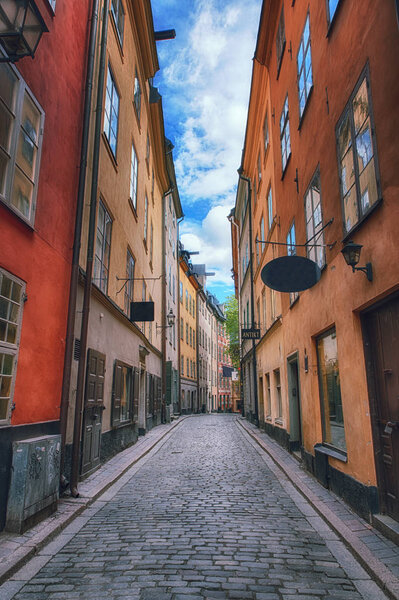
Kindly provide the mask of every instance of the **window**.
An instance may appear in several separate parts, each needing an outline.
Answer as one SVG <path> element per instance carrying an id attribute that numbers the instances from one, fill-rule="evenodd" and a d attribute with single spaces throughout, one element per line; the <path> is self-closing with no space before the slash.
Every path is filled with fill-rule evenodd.
<path id="1" fill-rule="evenodd" d="M 287 246 L 287 252 L 288 256 L 296 255 L 296 247 L 295 224 L 294 222 L 288 232 L 286 240 Z M 299 294 L 298 292 L 290 292 L 289 295 L 290 301 L 290 305 L 298 298 Z"/>
<path id="2" fill-rule="evenodd" d="M 154 184 L 155 182 L 154 169 L 152 169 L 151 190 L 151 194 L 152 202 L 154 205 Z"/>
<path id="3" fill-rule="evenodd" d="M 173 301 L 175 304 L 176 298 L 176 282 L 175 275 L 173 275 L 173 280 L 172 293 Z"/>
<path id="4" fill-rule="evenodd" d="M 190 328 L 190 337 L 189 335 L 190 343 L 189 341 L 191 347 L 192 345 L 193 347 L 193 343 L 192 334 L 193 332 L 191 326 Z"/>
<path id="5" fill-rule="evenodd" d="M 180 336 L 183 341 L 184 339 L 184 323 L 183 318 L 181 318 L 180 323 Z"/>
<path id="6" fill-rule="evenodd" d="M 372 208 L 379 198 L 379 182 L 375 157 L 375 141 L 373 133 L 374 126 L 370 112 L 370 101 L 367 77 L 364 77 L 356 88 L 338 123 L 336 132 L 338 148 L 339 166 L 343 207 L 344 226 L 346 233 L 350 232 L 353 228 Z"/>
<path id="7" fill-rule="evenodd" d="M 187 358 L 186 363 L 187 369 L 186 374 L 188 378 L 190 374 L 190 363 L 189 358 Z"/>
<path id="8" fill-rule="evenodd" d="M 188 291 L 186 288 L 185 297 L 185 307 L 187 311 L 188 309 Z"/>
<path id="9" fill-rule="evenodd" d="M 21 328 L 22 314 L 25 288 L 24 283 L 0 268 L 0 423 L 8 423 L 11 417 L 12 403 L 16 372 Z"/>
<path id="10" fill-rule="evenodd" d="M 124 20 L 124 15 L 125 15 L 123 7 L 121 0 L 112 0 L 111 11 L 116 27 L 120 44 L 123 45 Z"/>
<path id="11" fill-rule="evenodd" d="M 137 193 L 138 171 L 138 164 L 137 157 L 134 146 L 132 143 L 131 165 L 130 178 L 130 198 L 134 208 L 137 212 Z"/>
<path id="12" fill-rule="evenodd" d="M 320 178 L 319 171 L 314 176 L 311 182 L 305 197 L 305 206 L 306 232 L 307 240 L 311 239 L 311 243 L 307 244 L 307 257 L 317 263 L 321 269 L 325 264 L 324 231 L 322 231 L 321 193 Z"/>
<path id="13" fill-rule="evenodd" d="M 192 316 L 195 317 L 195 300 L 193 297 L 192 304 Z"/>
<path id="14" fill-rule="evenodd" d="M 270 290 L 270 315 L 272 323 L 275 320 L 276 316 L 276 294 L 275 290 L 271 289 Z"/>
<path id="15" fill-rule="evenodd" d="M 262 294 L 262 316 L 263 326 L 266 331 L 267 316 L 266 318 L 266 298 L 265 291 L 263 291 Z"/>
<path id="16" fill-rule="evenodd" d="M 271 416 L 271 398 L 270 379 L 270 375 L 266 373 L 265 377 L 266 381 L 266 416 Z"/>
<path id="17" fill-rule="evenodd" d="M 251 327 L 250 326 L 250 318 L 249 314 L 250 316 L 249 309 L 249 301 L 247 301 L 247 308 L 246 312 L 247 318 L 247 328 Z"/>
<path id="18" fill-rule="evenodd" d="M 257 164 L 258 172 L 258 189 L 259 189 L 261 182 L 262 177 L 261 160 L 261 156 L 259 151 Z"/>
<path id="19" fill-rule="evenodd" d="M 312 71 L 311 49 L 310 36 L 310 22 L 309 13 L 308 13 L 305 24 L 298 52 L 297 57 L 297 62 L 299 105 L 299 111 L 300 117 L 302 117 L 310 92 L 313 86 Z"/>
<path id="20" fill-rule="evenodd" d="M 145 194 L 144 211 L 144 239 L 145 243 L 147 241 L 148 225 L 148 201 L 147 194 Z"/>
<path id="21" fill-rule="evenodd" d="M 104 132 L 108 141 L 111 150 L 115 158 L 116 156 L 118 127 L 119 105 L 120 99 L 112 73 L 110 66 L 108 64 L 108 71 L 106 93 L 104 119 Z"/>
<path id="22" fill-rule="evenodd" d="M 136 70 L 135 74 L 134 87 L 134 104 L 138 120 L 140 120 L 141 102 L 141 93 L 142 95 L 137 69 Z"/>
<path id="23" fill-rule="evenodd" d="M 55 12 L 56 0 L 48 0 L 49 3 L 53 11 L 54 12 Z"/>
<path id="24" fill-rule="evenodd" d="M 184 358 L 185 357 L 181 356 L 181 374 L 184 375 Z"/>
<path id="25" fill-rule="evenodd" d="M 195 349 L 195 339 L 196 335 L 195 330 L 193 330 L 193 346 Z"/>
<path id="26" fill-rule="evenodd" d="M 268 224 L 268 226 L 269 232 L 271 228 L 273 223 L 273 206 L 272 193 L 272 189 L 270 185 L 267 198 Z"/>
<path id="27" fill-rule="evenodd" d="M 112 424 L 114 427 L 122 423 L 132 420 L 133 390 L 133 368 L 119 361 L 115 361 L 114 366 L 114 372 L 112 394 Z"/>
<path id="28" fill-rule="evenodd" d="M 150 227 L 150 261 L 152 264 L 153 258 L 153 224 L 151 220 Z"/>
<path id="29" fill-rule="evenodd" d="M 283 55 L 286 43 L 285 34 L 284 10 L 284 7 L 282 7 L 276 38 L 276 42 L 277 64 L 277 74 L 279 74 L 280 69 Z"/>
<path id="30" fill-rule="evenodd" d="M 180 302 L 183 303 L 183 285 L 181 281 L 179 283 Z"/>
<path id="31" fill-rule="evenodd" d="M 266 112 L 264 123 L 263 131 L 264 137 L 264 149 L 265 155 L 267 151 L 269 146 L 269 136 L 268 117 L 268 113 Z"/>
<path id="32" fill-rule="evenodd" d="M 186 324 L 186 342 L 188 345 L 189 341 L 189 327 L 187 322 Z"/>
<path id="33" fill-rule="evenodd" d="M 322 418 L 323 442 L 331 445 L 345 452 L 346 448 L 343 411 L 340 388 L 340 380 L 338 363 L 336 333 L 334 328 L 317 339 L 318 370 L 319 374 L 319 384 Z"/>
<path id="34" fill-rule="evenodd" d="M 282 405 L 281 386 L 280 375 L 280 371 L 281 370 L 277 369 L 272 373 L 274 373 L 275 387 L 276 395 L 277 407 L 276 405 L 277 413 L 277 418 L 280 419 L 282 418 Z"/>
<path id="35" fill-rule="evenodd" d="M 128 249 L 127 253 L 127 257 L 126 276 L 127 280 L 124 287 L 125 291 L 124 293 L 125 297 L 125 311 L 128 316 L 130 315 L 130 304 L 133 300 L 134 284 L 134 278 L 135 262 L 133 257 Z"/>
<path id="36" fill-rule="evenodd" d="M 328 25 L 330 25 L 333 19 L 340 0 L 326 0 L 327 4 L 327 19 Z"/>
<path id="37" fill-rule="evenodd" d="M 26 221 L 33 225 L 35 215 L 36 199 L 44 121 L 44 114 L 17 71 L 8 64 L 0 62 L 0 199 L 5 203 L 16 213 Z"/>
<path id="38" fill-rule="evenodd" d="M 96 245 L 94 264 L 94 273 L 93 280 L 96 286 L 100 288 L 105 293 L 107 293 L 108 279 L 109 274 L 110 252 L 112 221 L 110 216 L 101 200 L 99 202 L 97 225 Z"/>
<path id="39" fill-rule="evenodd" d="M 150 140 L 149 135 L 147 132 L 146 150 L 146 158 L 147 166 L 149 165 L 150 155 Z"/>
<path id="40" fill-rule="evenodd" d="M 289 119 L 288 94 L 287 94 L 280 119 L 280 141 L 281 145 L 282 165 L 282 170 L 284 174 L 284 172 L 291 154 L 290 138 Z"/>
<path id="41" fill-rule="evenodd" d="M 192 314 L 192 298 L 190 293 L 189 296 L 189 313 Z"/>

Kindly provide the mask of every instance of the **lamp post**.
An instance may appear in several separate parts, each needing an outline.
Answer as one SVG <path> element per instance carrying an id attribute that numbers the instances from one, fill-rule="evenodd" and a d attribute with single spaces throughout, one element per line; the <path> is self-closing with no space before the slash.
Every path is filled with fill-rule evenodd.
<path id="1" fill-rule="evenodd" d="M 8 56 L 0 56 L 0 62 L 15 62 L 24 57 L 29 56 L 33 58 L 41 37 L 43 33 L 49 31 L 34 1 L 35 0 L 0 0 L 0 41 L 7 55 Z"/>

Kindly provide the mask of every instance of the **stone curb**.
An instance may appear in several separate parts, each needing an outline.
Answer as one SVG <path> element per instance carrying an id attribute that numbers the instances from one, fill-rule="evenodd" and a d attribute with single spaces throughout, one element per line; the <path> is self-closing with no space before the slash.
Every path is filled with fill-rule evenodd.
<path id="1" fill-rule="evenodd" d="M 399 579 L 377 558 L 373 554 L 369 549 L 345 524 L 338 516 L 303 483 L 296 473 L 282 463 L 274 451 L 264 442 L 258 437 L 257 433 L 248 428 L 238 417 L 236 421 L 242 428 L 270 457 L 273 461 L 284 473 L 299 492 L 308 500 L 311 505 L 321 517 L 333 530 L 337 534 L 370 576 L 389 596 L 393 600 L 399 600 Z"/>
<path id="2" fill-rule="evenodd" d="M 37 534 L 10 554 L 10 557 L 0 565 L 0 585 L 6 581 L 28 561 L 36 554 L 57 535 L 61 532 L 77 517 L 87 508 L 92 504 L 115 483 L 135 464 L 145 456 L 163 439 L 186 419 L 189 415 L 180 418 L 172 423 L 168 430 L 158 437 L 147 447 L 122 469 L 112 475 L 105 481 L 103 486 L 97 486 L 97 489 L 93 495 L 89 497 L 79 497 L 75 499 L 64 499 L 65 503 L 72 504 L 76 504 L 76 508 L 66 513 L 68 514 L 61 514 L 57 519 L 46 526 Z"/>

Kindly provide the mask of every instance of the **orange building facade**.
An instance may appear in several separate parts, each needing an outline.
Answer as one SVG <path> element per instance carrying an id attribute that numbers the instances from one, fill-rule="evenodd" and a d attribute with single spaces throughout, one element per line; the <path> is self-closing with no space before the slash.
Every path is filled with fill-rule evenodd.
<path id="1" fill-rule="evenodd" d="M 305 3 L 278 0 L 263 4 L 255 56 L 242 169 L 252 191 L 253 234 L 251 241 L 253 318 L 262 335 L 256 345 L 256 389 L 248 392 L 254 396 L 248 401 L 244 386 L 244 404 L 256 404 L 259 425 L 293 452 L 297 452 L 309 470 L 366 517 L 381 511 L 393 519 L 399 519 L 399 366 L 398 355 L 399 291 L 397 229 L 399 220 L 398 111 L 399 83 L 390 58 L 399 54 L 399 40 L 395 2 L 378 3 L 347 0 Z M 317 263 L 321 271 L 320 280 L 308 290 L 283 294 L 264 285 L 260 275 L 264 266 L 274 258 L 290 254 L 304 256 Z M 363 246 L 358 267 L 372 264 L 372 277 L 347 265 L 340 251 L 351 241 Z M 233 266 L 240 293 L 240 252 Z M 240 211 L 235 209 L 233 227 L 242 227 Z M 232 239 L 237 253 L 237 233 Z"/>

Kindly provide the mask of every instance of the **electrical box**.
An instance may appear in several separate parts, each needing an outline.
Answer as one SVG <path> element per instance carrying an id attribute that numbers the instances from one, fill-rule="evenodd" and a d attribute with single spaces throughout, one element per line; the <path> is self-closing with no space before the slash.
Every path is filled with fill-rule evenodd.
<path id="1" fill-rule="evenodd" d="M 56 510 L 59 494 L 61 435 L 49 435 L 13 442 L 12 464 L 11 479 L 7 503 L 6 530 L 11 532 L 22 533 L 45 516 Z"/>

